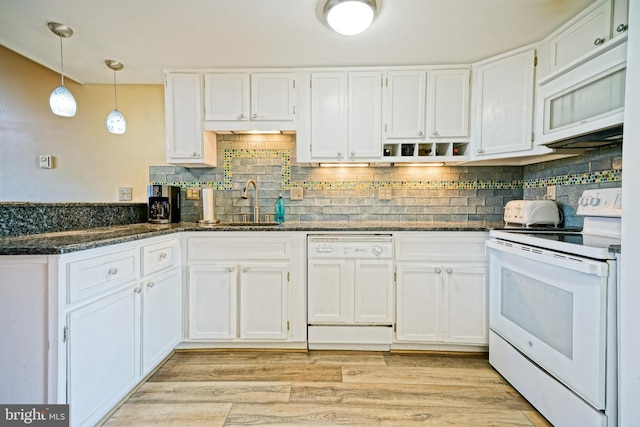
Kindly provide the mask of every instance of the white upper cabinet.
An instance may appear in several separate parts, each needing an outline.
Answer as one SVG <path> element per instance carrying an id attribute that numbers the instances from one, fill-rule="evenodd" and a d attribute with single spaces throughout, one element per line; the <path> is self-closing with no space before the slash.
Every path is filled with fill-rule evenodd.
<path id="1" fill-rule="evenodd" d="M 288 73 L 217 73 L 204 75 L 205 94 L 205 121 L 291 121 L 295 119 L 295 81 L 294 74 Z"/>
<path id="2" fill-rule="evenodd" d="M 197 74 L 187 74 L 173 73 L 166 76 L 165 89 L 166 154 L 167 163 L 181 165 L 189 167 L 208 167 L 217 165 L 215 135 L 203 132 L 202 123 L 202 103 L 201 76 Z"/>
<path id="3" fill-rule="evenodd" d="M 368 159 L 379 159 L 382 153 L 381 134 L 382 73 L 378 72 L 322 72 L 311 74 L 311 133 L 310 158 L 314 160 L 337 161 L 348 161 Z"/>
<path id="4" fill-rule="evenodd" d="M 429 72 L 429 81 L 427 93 L 428 104 L 427 109 L 428 121 L 427 138 L 435 140 L 450 138 L 468 140 L 469 132 L 469 104 L 470 70 L 465 68 L 460 70 L 435 70 Z"/>
<path id="5" fill-rule="evenodd" d="M 479 157 L 508 153 L 521 153 L 532 149 L 534 71 L 535 49 L 526 49 L 503 55 L 474 65 L 474 102 L 475 120 L 472 138 L 472 155 Z"/>
<path id="6" fill-rule="evenodd" d="M 426 71 L 395 71 L 387 73 L 386 83 L 387 87 L 385 115 L 385 140 L 402 139 L 424 139 L 426 131 L 425 125 L 426 111 Z"/>

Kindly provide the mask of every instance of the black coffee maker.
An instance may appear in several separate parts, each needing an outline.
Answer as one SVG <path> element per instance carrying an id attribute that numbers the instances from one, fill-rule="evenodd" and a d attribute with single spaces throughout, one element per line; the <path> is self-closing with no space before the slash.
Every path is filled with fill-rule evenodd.
<path id="1" fill-rule="evenodd" d="M 148 222 L 161 224 L 170 223 L 176 223 L 180 222 L 180 188 L 176 186 L 164 185 L 148 185 Z"/>

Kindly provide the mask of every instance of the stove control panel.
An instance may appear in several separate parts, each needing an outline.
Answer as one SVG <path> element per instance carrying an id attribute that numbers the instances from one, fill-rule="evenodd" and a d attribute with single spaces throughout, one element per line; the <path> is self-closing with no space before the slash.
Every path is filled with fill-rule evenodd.
<path id="1" fill-rule="evenodd" d="M 617 188 L 608 188 L 589 190 L 585 190 L 579 200 L 576 214 L 583 216 L 622 217 L 622 196 L 621 187 Z"/>

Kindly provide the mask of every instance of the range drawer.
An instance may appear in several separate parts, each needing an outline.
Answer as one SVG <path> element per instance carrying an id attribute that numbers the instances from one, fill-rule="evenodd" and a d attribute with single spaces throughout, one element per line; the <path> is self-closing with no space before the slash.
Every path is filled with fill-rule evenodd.
<path id="1" fill-rule="evenodd" d="M 124 283 L 138 279 L 139 275 L 139 253 L 136 247 L 119 251 L 103 253 L 99 252 L 95 256 L 68 263 L 67 268 L 68 303 L 74 303 L 92 297 Z"/>
<path id="2" fill-rule="evenodd" d="M 169 239 L 146 245 L 141 248 L 142 260 L 142 275 L 145 276 L 151 274 L 178 264 L 180 255 L 179 252 L 179 246 L 176 239 Z"/>

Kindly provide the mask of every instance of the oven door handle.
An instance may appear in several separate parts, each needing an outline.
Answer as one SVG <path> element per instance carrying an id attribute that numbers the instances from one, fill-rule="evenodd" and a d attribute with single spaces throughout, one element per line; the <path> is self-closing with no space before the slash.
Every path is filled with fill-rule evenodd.
<path id="1" fill-rule="evenodd" d="M 609 270 L 609 266 L 607 262 L 594 260 L 590 259 L 552 251 L 535 247 L 512 242 L 507 242 L 495 239 L 491 239 L 486 241 L 486 246 L 490 249 L 533 260 L 571 270 L 578 271 L 583 273 L 600 277 L 604 277 L 608 276 Z"/>

